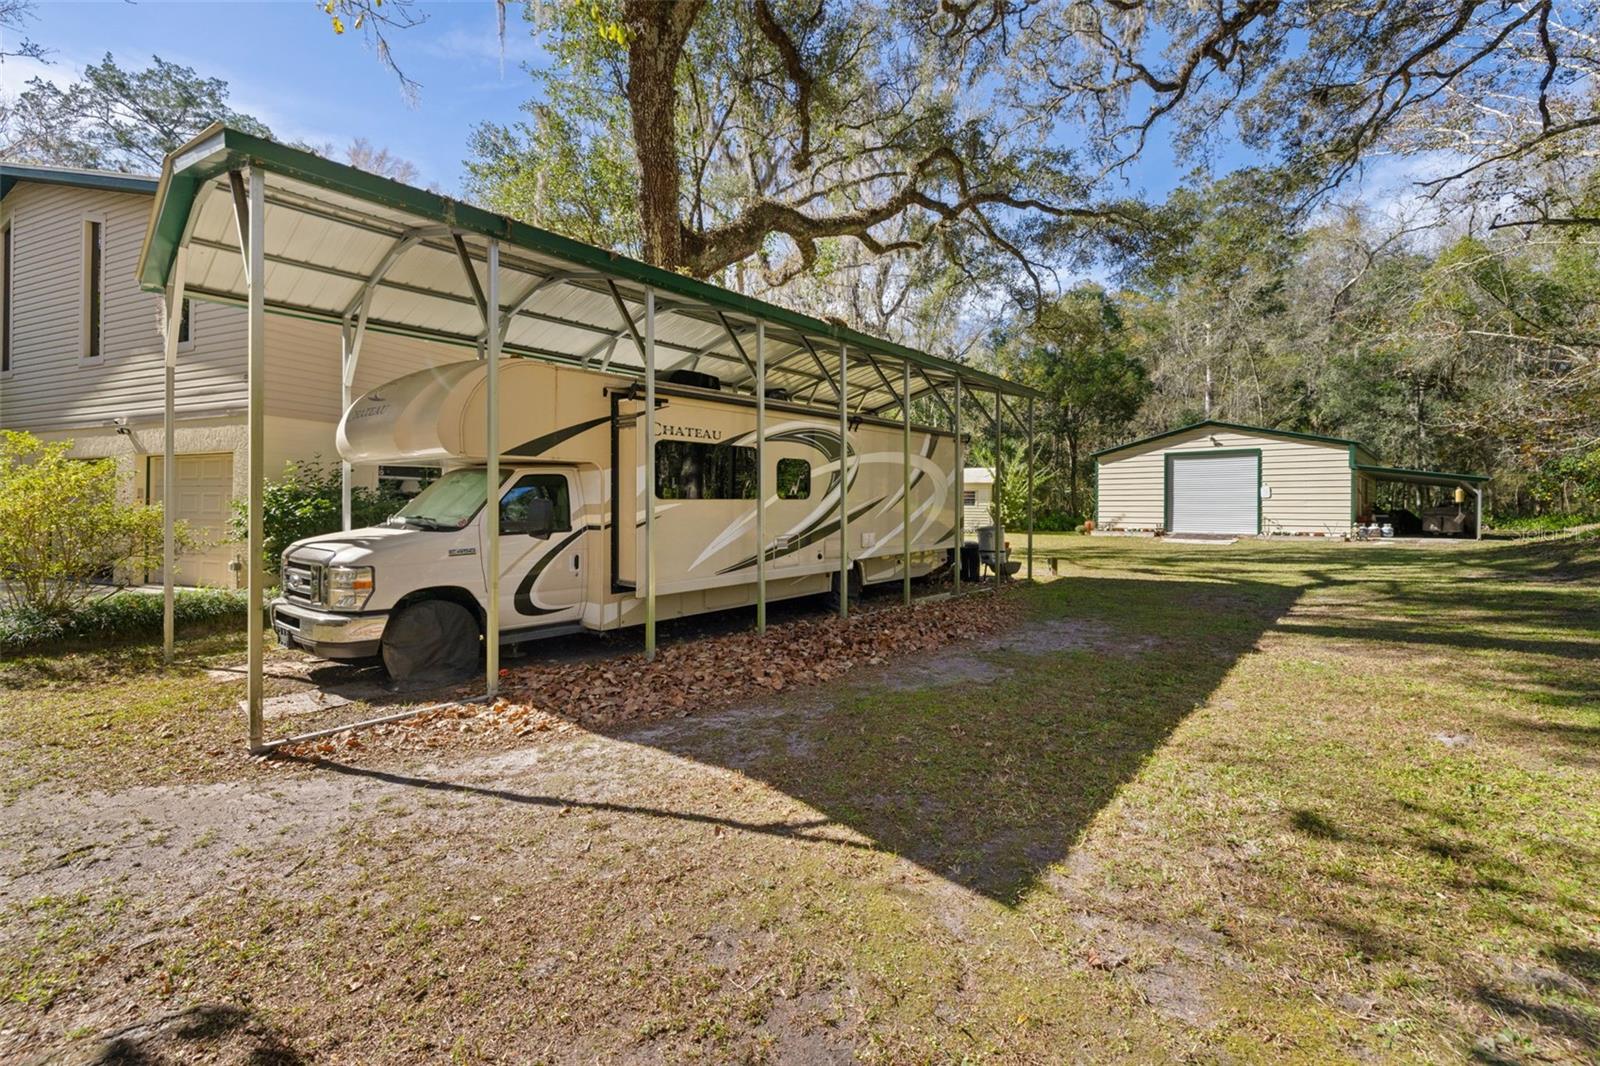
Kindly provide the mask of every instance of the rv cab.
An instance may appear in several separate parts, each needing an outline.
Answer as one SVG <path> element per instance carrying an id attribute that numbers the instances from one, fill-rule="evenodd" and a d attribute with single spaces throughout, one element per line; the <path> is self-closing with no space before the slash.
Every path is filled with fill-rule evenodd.
<path id="1" fill-rule="evenodd" d="M 393 673 L 402 676 L 421 668 L 477 658 L 479 626 L 487 610 L 486 469 L 471 465 L 446 472 L 382 525 L 305 539 L 288 547 L 282 558 L 283 595 L 272 604 L 272 626 L 281 645 L 304 649 L 324 658 L 344 660 L 382 656 Z M 542 637 L 555 626 L 576 630 L 583 614 L 588 546 L 585 527 L 573 517 L 583 513 L 582 487 L 575 467 L 504 465 L 498 493 L 500 550 L 499 594 L 502 632 L 511 638 L 518 631 L 536 627 Z M 440 644 L 439 634 L 460 636 L 460 649 L 441 647 L 436 661 L 414 663 L 422 644 Z M 395 629 L 387 648 L 383 639 L 393 623 Z M 410 642 L 394 638 L 415 629 Z"/>

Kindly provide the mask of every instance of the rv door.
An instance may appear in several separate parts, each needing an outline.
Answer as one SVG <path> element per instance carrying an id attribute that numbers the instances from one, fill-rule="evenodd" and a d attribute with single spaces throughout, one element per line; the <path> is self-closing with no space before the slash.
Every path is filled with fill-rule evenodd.
<path id="1" fill-rule="evenodd" d="M 581 486 L 575 472 L 557 469 L 522 472 L 510 480 L 500 499 L 500 553 L 501 557 L 500 608 L 502 631 L 574 622 L 581 619 L 585 589 L 588 543 L 582 522 L 573 517 L 582 513 Z"/>

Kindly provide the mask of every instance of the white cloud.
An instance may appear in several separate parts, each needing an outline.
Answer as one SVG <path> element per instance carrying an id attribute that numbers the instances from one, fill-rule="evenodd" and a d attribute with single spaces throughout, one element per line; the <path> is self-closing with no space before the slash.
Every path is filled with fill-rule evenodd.
<path id="1" fill-rule="evenodd" d="M 28 82 L 37 77 L 64 87 L 76 79 L 81 71 L 81 66 L 67 60 L 59 54 L 52 54 L 49 62 L 23 57 L 7 57 L 0 65 L 0 91 L 11 96 L 26 91 Z"/>
<path id="2" fill-rule="evenodd" d="M 508 69 L 515 70 L 519 63 L 536 61 L 544 57 L 543 49 L 525 26 L 509 22 L 503 44 L 491 19 L 486 18 L 484 28 L 480 30 L 458 26 L 439 34 L 430 36 L 420 45 L 419 50 L 440 58 L 457 60 L 464 59 L 499 65 L 503 61 Z"/>

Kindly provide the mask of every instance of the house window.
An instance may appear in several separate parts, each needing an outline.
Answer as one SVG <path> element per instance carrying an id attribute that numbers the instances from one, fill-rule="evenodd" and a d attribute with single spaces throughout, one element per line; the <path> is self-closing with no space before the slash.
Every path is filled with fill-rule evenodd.
<path id="1" fill-rule="evenodd" d="M 669 500 L 714 499 L 755 499 L 757 490 L 756 450 L 750 447 L 659 439 L 656 443 L 656 498 Z"/>
<path id="2" fill-rule="evenodd" d="M 963 490 L 963 502 L 964 506 L 972 507 L 977 505 L 977 494 L 975 490 Z"/>
<path id="3" fill-rule="evenodd" d="M 187 298 L 181 301 L 177 343 L 182 344 L 188 344 L 192 341 L 191 326 L 191 302 Z"/>
<path id="4" fill-rule="evenodd" d="M 83 316 L 84 340 L 82 354 L 84 359 L 92 360 L 99 359 L 103 353 L 104 224 L 97 220 L 86 220 L 84 224 L 84 299 Z"/>
<path id="5" fill-rule="evenodd" d="M 778 461 L 776 470 L 777 498 L 787 500 L 798 500 L 809 499 L 811 492 L 811 466 L 806 460 L 797 458 L 785 458 Z"/>
<path id="6" fill-rule="evenodd" d="M 13 229 L 9 223 L 0 232 L 0 373 L 9 372 L 12 367 L 12 309 Z"/>

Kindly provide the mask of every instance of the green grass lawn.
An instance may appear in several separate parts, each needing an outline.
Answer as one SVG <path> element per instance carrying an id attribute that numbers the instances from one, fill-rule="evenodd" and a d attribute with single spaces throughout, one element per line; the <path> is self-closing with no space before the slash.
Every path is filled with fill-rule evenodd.
<path id="1" fill-rule="evenodd" d="M 196 674 L 166 677 L 138 658 L 99 662 L 93 684 L 74 694 L 44 665 L 0 669 L 0 758 L 14 761 L 7 813 L 21 829 L 1 840 L 0 1017 L 0 1060 L 91 1040 L 135 1020 L 205 1008 L 209 1024 L 155 1032 L 148 1053 L 238 1061 L 1255 1061 L 1590 1062 L 1600 1050 L 1600 539 L 1426 547 L 1277 541 L 1208 548 L 1109 538 L 1039 536 L 1061 576 L 1018 593 L 1032 621 L 994 644 L 948 648 L 916 663 L 642 731 L 565 737 L 487 757 L 443 754 L 339 770 L 205 761 L 188 787 L 176 748 L 224 743 Z M 68 815 L 80 755 L 106 794 Z"/>

